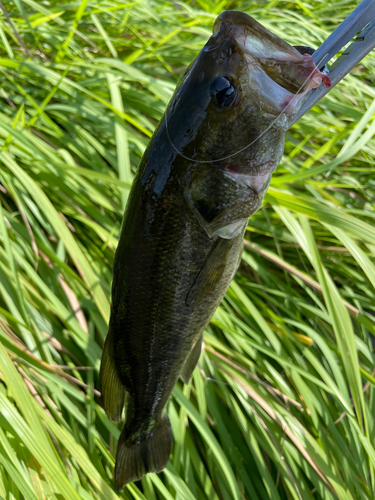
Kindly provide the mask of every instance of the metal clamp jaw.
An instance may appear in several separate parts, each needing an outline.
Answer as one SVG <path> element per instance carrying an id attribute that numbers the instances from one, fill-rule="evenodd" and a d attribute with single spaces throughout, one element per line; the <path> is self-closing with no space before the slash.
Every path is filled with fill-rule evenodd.
<path id="1" fill-rule="evenodd" d="M 289 128 L 297 121 L 319 101 L 359 63 L 375 46 L 375 0 L 363 0 L 357 7 L 338 27 L 314 53 L 312 56 L 315 63 L 319 68 L 327 63 L 333 57 L 348 43 L 352 40 L 356 33 L 360 32 L 354 41 L 345 50 L 329 69 L 331 81 L 331 87 L 327 88 L 323 85 L 311 91 L 305 102 L 289 124 Z"/>

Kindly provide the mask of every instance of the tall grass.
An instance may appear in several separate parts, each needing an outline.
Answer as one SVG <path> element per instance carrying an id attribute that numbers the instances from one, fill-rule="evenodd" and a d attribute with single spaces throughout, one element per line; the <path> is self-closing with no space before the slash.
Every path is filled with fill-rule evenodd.
<path id="1" fill-rule="evenodd" d="M 355 6 L 355 1 L 341 0 L 331 3 L 315 0 L 240 2 L 138 0 L 121 3 L 115 0 L 48 1 L 16 0 L 4 3 L 0 23 L 0 373 L 0 497 L 11 500 L 219 499 L 284 500 L 367 500 L 375 497 L 375 382 L 373 341 L 375 333 L 375 229 L 374 225 L 375 175 L 375 60 L 372 54 L 287 134 L 285 154 L 271 184 L 263 208 L 250 218 L 241 268 L 205 334 L 205 351 L 189 385 L 177 384 L 168 407 L 174 438 L 173 454 L 165 472 L 150 475 L 118 492 L 112 480 L 115 446 L 120 430 L 108 420 L 99 403 L 98 368 L 108 320 L 112 264 L 122 217 L 134 171 L 180 74 L 205 44 L 216 15 L 226 9 L 244 10 L 290 43 L 318 46 Z"/>

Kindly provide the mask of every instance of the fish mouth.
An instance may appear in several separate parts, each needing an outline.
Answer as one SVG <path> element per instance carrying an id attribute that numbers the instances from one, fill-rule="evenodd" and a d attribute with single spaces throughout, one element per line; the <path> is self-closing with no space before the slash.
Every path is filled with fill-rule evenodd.
<path id="1" fill-rule="evenodd" d="M 236 11 L 225 11 L 216 19 L 213 30 L 214 35 L 219 32 L 223 35 L 234 39 L 243 50 L 244 55 L 248 70 L 249 84 L 249 92 L 253 94 L 255 101 L 262 103 L 263 110 L 276 114 L 281 113 L 290 118 L 296 113 L 302 104 L 307 93 L 323 83 L 327 88 L 331 85 L 327 70 L 320 71 L 314 62 L 310 54 L 301 52 L 271 32 L 250 16 L 242 12 Z"/>

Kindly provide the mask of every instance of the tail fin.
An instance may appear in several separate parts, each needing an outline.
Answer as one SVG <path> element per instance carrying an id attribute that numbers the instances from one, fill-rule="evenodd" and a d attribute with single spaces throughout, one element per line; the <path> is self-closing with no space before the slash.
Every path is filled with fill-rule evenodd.
<path id="1" fill-rule="evenodd" d="M 124 404 L 125 392 L 118 375 L 114 359 L 114 341 L 112 329 L 109 328 L 102 355 L 99 379 L 100 377 L 100 384 L 104 409 L 109 418 L 113 420 L 118 420 L 121 416 Z"/>
<path id="2" fill-rule="evenodd" d="M 119 439 L 117 451 L 115 471 L 114 476 L 116 485 L 118 489 L 122 489 L 127 483 L 137 480 L 149 472 L 159 472 L 165 468 L 172 450 L 172 436 L 169 418 L 166 413 L 163 418 L 155 425 L 155 427 L 140 440 L 132 441 L 126 439 L 126 429 L 124 428 Z"/>

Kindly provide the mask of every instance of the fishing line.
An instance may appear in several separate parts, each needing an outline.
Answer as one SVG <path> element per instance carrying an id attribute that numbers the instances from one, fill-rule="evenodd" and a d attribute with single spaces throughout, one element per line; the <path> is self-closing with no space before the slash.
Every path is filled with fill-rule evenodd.
<path id="1" fill-rule="evenodd" d="M 246 146 L 241 149 L 235 153 L 229 155 L 215 160 L 197 160 L 188 157 L 184 155 L 177 149 L 172 140 L 169 133 L 168 126 L 168 106 L 173 95 L 173 93 L 170 97 L 166 105 L 165 112 L 165 117 L 166 131 L 168 139 L 173 148 L 177 154 L 190 161 L 197 163 L 211 163 L 223 161 L 233 157 L 242 152 L 248 148 L 252 145 L 271 129 L 274 125 L 285 113 L 287 108 L 292 104 L 294 99 L 299 95 L 301 90 L 309 80 L 313 73 L 320 67 L 325 64 L 324 59 L 330 54 L 326 53 L 316 65 L 316 69 L 311 72 L 288 104 L 263 132 L 259 136 Z"/>

